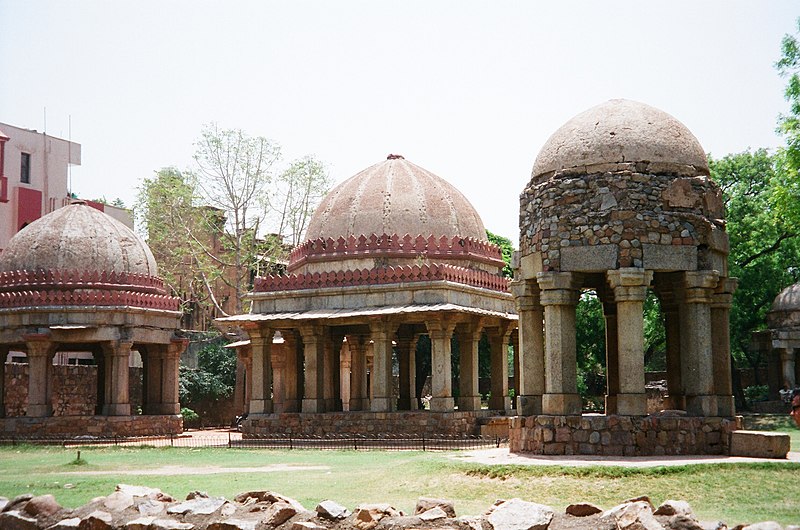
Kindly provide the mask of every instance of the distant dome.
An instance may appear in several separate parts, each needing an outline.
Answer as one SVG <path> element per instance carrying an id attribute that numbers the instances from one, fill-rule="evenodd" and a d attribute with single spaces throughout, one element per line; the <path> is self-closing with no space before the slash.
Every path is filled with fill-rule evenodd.
<path id="1" fill-rule="evenodd" d="M 800 311 L 800 283 L 797 283 L 782 290 L 775 299 L 772 305 L 771 311 L 782 312 L 787 312 Z"/>
<path id="2" fill-rule="evenodd" d="M 457 189 L 443 179 L 397 155 L 389 155 L 388 159 L 364 170 L 337 186 L 325 197 L 310 220 L 306 240 L 333 238 L 332 239 L 375 235 L 422 236 L 472 238 L 484 242 L 487 238 L 483 222 L 475 209 Z"/>
<path id="3" fill-rule="evenodd" d="M 0 255 L 0 272 L 26 270 L 30 271 L 43 270 L 75 271 L 82 272 L 90 271 L 138 274 L 153 277 L 157 276 L 157 266 L 152 253 L 144 241 L 125 225 L 102 212 L 83 203 L 76 203 L 56 210 L 25 227 L 12 238 L 7 247 Z"/>
<path id="4" fill-rule="evenodd" d="M 614 99 L 589 109 L 569 120 L 550 137 L 538 155 L 533 167 L 532 176 L 536 177 L 550 172 L 599 164 L 639 162 L 666 164 L 679 173 L 686 173 L 688 169 L 696 175 L 709 175 L 706 153 L 695 136 L 679 121 L 663 111 L 642 103 L 621 99 Z"/>

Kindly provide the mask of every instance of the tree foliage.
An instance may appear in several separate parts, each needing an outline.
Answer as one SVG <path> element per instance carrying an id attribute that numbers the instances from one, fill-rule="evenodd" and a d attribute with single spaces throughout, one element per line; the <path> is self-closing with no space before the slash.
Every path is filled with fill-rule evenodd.
<path id="1" fill-rule="evenodd" d="M 731 347 L 735 360 L 756 368 L 761 362 L 760 354 L 749 347 L 753 331 L 764 328 L 766 315 L 774 298 L 784 287 L 800 280 L 800 213 L 790 202 L 800 203 L 800 193 L 790 193 L 791 169 L 787 166 L 784 150 L 774 155 L 763 149 L 728 155 L 720 159 L 709 158 L 711 177 L 721 186 L 727 213 L 727 230 L 730 242 L 729 275 L 740 279 L 731 311 Z"/>
<path id="2" fill-rule="evenodd" d="M 270 203 L 270 209 L 277 221 L 277 232 L 285 237 L 288 244 L 295 246 L 301 243 L 313 211 L 314 206 L 322 200 L 331 186 L 332 182 L 323 163 L 310 156 L 306 156 L 295 161 L 278 176 L 275 194 Z"/>
<path id="3" fill-rule="evenodd" d="M 508 278 L 513 278 L 513 271 L 511 267 L 511 261 L 514 248 L 510 239 L 493 233 L 488 230 L 486 230 L 487 237 L 489 242 L 500 247 L 501 255 L 505 263 L 505 265 L 502 271 L 502 276 Z"/>
<path id="4" fill-rule="evenodd" d="M 779 74 L 787 80 L 784 96 L 790 105 L 789 113 L 779 116 L 779 132 L 783 134 L 786 139 L 786 154 L 788 166 L 795 172 L 800 168 L 800 42 L 797 35 L 787 35 L 782 39 L 781 48 L 781 57 L 775 64 Z M 797 21 L 797 30 L 800 35 L 800 17 Z"/>
<path id="5" fill-rule="evenodd" d="M 226 348 L 220 342 L 213 342 L 198 352 L 198 369 L 192 369 L 185 366 L 180 366 L 179 383 L 179 399 L 182 404 L 196 403 L 203 400 L 217 400 L 229 397 L 233 392 L 235 386 L 236 372 L 236 354 L 234 350 Z"/>

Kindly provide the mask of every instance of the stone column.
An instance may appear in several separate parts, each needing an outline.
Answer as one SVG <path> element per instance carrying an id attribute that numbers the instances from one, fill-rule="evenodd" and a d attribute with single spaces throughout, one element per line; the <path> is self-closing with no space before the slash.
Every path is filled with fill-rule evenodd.
<path id="1" fill-rule="evenodd" d="M 352 335 L 347 338 L 351 354 L 351 373 L 350 386 L 351 390 L 350 401 L 350 410 L 355 411 L 365 410 L 368 401 L 367 388 L 367 377 L 366 354 L 367 341 L 364 336 L 356 335 Z"/>
<path id="2" fill-rule="evenodd" d="M 682 377 L 686 394 L 686 410 L 688 414 L 696 416 L 715 416 L 717 412 L 716 396 L 714 390 L 714 376 L 711 337 L 711 307 L 713 291 L 717 284 L 719 276 L 716 271 L 694 271 L 683 273 L 684 275 L 679 297 L 680 307 Z"/>
<path id="3" fill-rule="evenodd" d="M 796 384 L 795 377 L 795 357 L 793 348 L 785 348 L 780 350 L 780 362 L 783 388 L 794 389 Z"/>
<path id="4" fill-rule="evenodd" d="M 713 376 L 718 410 L 717 415 L 723 417 L 732 417 L 735 413 L 735 401 L 733 395 L 733 390 L 731 373 L 730 330 L 729 316 L 733 297 L 738 281 L 734 278 L 722 278 L 714 291 L 711 309 L 711 319 Z"/>
<path id="5" fill-rule="evenodd" d="M 545 351 L 545 393 L 542 397 L 542 413 L 550 415 L 580 415 L 582 408 L 581 399 L 577 391 L 576 326 L 576 307 L 579 297 L 579 288 L 582 278 L 578 274 L 566 272 L 539 272 L 537 278 L 541 292 L 541 303 L 544 307 Z"/>
<path id="6" fill-rule="evenodd" d="M 340 391 L 342 411 L 350 411 L 351 387 L 351 372 L 352 366 L 350 346 L 349 342 L 344 342 L 341 351 L 340 374 Z"/>
<path id="7" fill-rule="evenodd" d="M 509 411 L 511 408 L 510 399 L 508 393 L 508 348 L 510 335 L 514 328 L 512 322 L 508 321 L 501 321 L 498 327 L 489 329 L 487 333 L 490 344 L 491 374 L 491 395 L 489 401 L 489 409 L 494 410 Z"/>
<path id="8" fill-rule="evenodd" d="M 300 386 L 300 373 L 302 365 L 302 357 L 296 335 L 294 330 L 287 330 L 285 329 L 280 331 L 284 341 L 283 348 L 284 355 L 283 366 L 283 408 L 282 412 L 299 412 L 301 409 L 301 404 L 302 396 Z"/>
<path id="9" fill-rule="evenodd" d="M 27 417 L 47 417 L 52 415 L 52 359 L 58 345 L 50 340 L 49 335 L 43 334 L 30 334 L 23 337 L 26 344 L 29 367 L 28 402 L 26 413 Z"/>
<path id="10" fill-rule="evenodd" d="M 234 408 L 238 414 L 249 413 L 250 390 L 252 386 L 252 357 L 250 345 L 236 348 L 237 361 L 236 370 L 236 376 L 234 394 Z"/>
<path id="11" fill-rule="evenodd" d="M 0 418 L 6 418 L 5 401 L 5 383 L 6 361 L 10 350 L 10 346 L 0 345 Z"/>
<path id="12" fill-rule="evenodd" d="M 318 413 L 325 412 L 325 403 L 323 391 L 323 379 L 325 339 L 326 328 L 318 325 L 303 325 L 299 329 L 303 341 L 305 362 L 304 379 L 304 394 L 302 402 L 302 413 Z"/>
<path id="13" fill-rule="evenodd" d="M 120 341 L 103 343 L 103 351 L 105 359 L 105 396 L 102 414 L 108 416 L 125 416 L 130 415 L 129 380 L 129 368 L 132 343 L 128 341 Z"/>
<path id="14" fill-rule="evenodd" d="M 330 346 L 330 353 L 328 354 L 326 349 L 326 388 L 330 387 L 326 396 L 326 411 L 342 411 L 341 377 L 341 352 L 344 342 L 344 335 L 340 333 L 332 334 L 328 343 Z"/>
<path id="15" fill-rule="evenodd" d="M 540 289 L 535 280 L 520 280 L 512 282 L 511 289 L 514 294 L 519 316 L 519 384 L 517 388 L 517 407 L 519 415 L 534 415 L 542 413 L 542 396 L 545 391 L 544 360 L 544 311 L 540 301 Z"/>
<path id="16" fill-rule="evenodd" d="M 272 342 L 275 330 L 268 328 L 261 328 L 249 331 L 252 353 L 252 377 L 253 385 L 251 391 L 250 414 L 269 414 L 273 412 L 272 388 Z"/>
<path id="17" fill-rule="evenodd" d="M 454 410 L 454 400 L 452 396 L 451 351 L 451 340 L 456 323 L 443 314 L 434 319 L 426 322 L 431 344 L 432 388 L 432 397 L 430 403 L 430 411 L 443 412 L 449 412 Z"/>
<path id="18" fill-rule="evenodd" d="M 399 391 L 398 410 L 412 410 L 416 409 L 415 381 L 416 372 L 415 367 L 415 353 L 417 337 L 413 332 L 410 332 L 406 329 L 401 328 L 397 337 L 397 349 L 399 364 Z"/>
<path id="19" fill-rule="evenodd" d="M 681 365 L 681 335 L 680 314 L 675 294 L 674 286 L 670 284 L 663 287 L 659 286 L 658 293 L 661 305 L 661 309 L 664 319 L 666 350 L 666 371 L 668 395 L 664 402 L 665 409 L 685 410 L 685 390 L 683 384 Z"/>
<path id="20" fill-rule="evenodd" d="M 370 410 L 376 412 L 384 412 L 396 410 L 396 403 L 392 393 L 392 340 L 398 325 L 385 321 L 375 321 L 370 323 L 371 338 L 373 342 L 373 367 L 371 380 L 372 388 L 372 398 L 370 404 Z"/>
<path id="21" fill-rule="evenodd" d="M 163 365 L 165 347 L 161 345 L 150 344 L 146 346 L 145 355 L 143 360 L 144 368 L 143 379 L 145 383 L 144 388 L 144 413 L 150 415 L 161 414 L 162 393 Z"/>
<path id="22" fill-rule="evenodd" d="M 647 403 L 645 390 L 644 349 L 644 329 L 643 308 L 649 286 L 654 272 L 630 267 L 607 272 L 608 282 L 613 291 L 617 310 L 617 336 L 619 393 L 616 402 L 616 413 L 621 415 L 642 416 L 647 414 Z"/>
<path id="23" fill-rule="evenodd" d="M 275 343 L 275 335 L 273 335 L 271 347 L 272 388 L 272 412 L 277 413 L 284 412 L 285 386 L 285 359 L 286 355 L 285 348 L 285 343 Z"/>
<path id="24" fill-rule="evenodd" d="M 515 398 L 510 401 L 512 401 L 511 405 L 512 409 L 517 409 L 517 401 L 516 397 L 519 396 L 520 380 L 520 349 L 518 328 L 517 327 L 513 333 L 512 331 L 511 340 L 511 344 L 513 351 L 513 386 Z"/>
<path id="25" fill-rule="evenodd" d="M 466 411 L 481 410 L 481 397 L 479 391 L 479 381 L 478 348 L 484 325 L 484 318 L 474 318 L 457 333 L 460 356 L 458 409 Z"/>
<path id="26" fill-rule="evenodd" d="M 180 356 L 188 345 L 188 339 L 173 339 L 166 348 L 163 361 L 162 398 L 162 414 L 175 415 L 180 414 L 179 390 L 179 374 Z"/>

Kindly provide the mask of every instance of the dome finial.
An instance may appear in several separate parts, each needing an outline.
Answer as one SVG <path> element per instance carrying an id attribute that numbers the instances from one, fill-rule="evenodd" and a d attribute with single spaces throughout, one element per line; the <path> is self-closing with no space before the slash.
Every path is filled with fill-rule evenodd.
<path id="1" fill-rule="evenodd" d="M 405 158 L 401 155 L 397 154 L 390 154 L 387 156 L 387 160 L 403 159 Z"/>

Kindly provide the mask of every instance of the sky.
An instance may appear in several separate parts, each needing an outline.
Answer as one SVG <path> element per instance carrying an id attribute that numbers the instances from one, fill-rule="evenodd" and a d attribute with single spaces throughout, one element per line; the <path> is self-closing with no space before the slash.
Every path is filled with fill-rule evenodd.
<path id="1" fill-rule="evenodd" d="M 205 122 L 273 139 L 283 147 L 284 164 L 310 153 L 323 161 L 337 184 L 395 152 L 452 183 L 472 202 L 488 229 L 518 242 L 519 195 L 527 184 L 535 157 L 550 135 L 572 116 L 609 99 L 625 98 L 644 102 L 672 114 L 692 131 L 706 151 L 717 157 L 757 147 L 777 148 L 783 143 L 775 131 L 777 116 L 789 108 L 783 97 L 784 83 L 774 68 L 783 34 L 796 32 L 800 1 L 740 1 L 412 1 L 122 1 L 0 0 L 0 121 L 70 139 L 82 144 L 82 165 L 72 169 L 72 190 L 83 198 L 119 198 L 132 206 L 141 182 L 162 167 L 192 168 L 195 142 Z"/>

